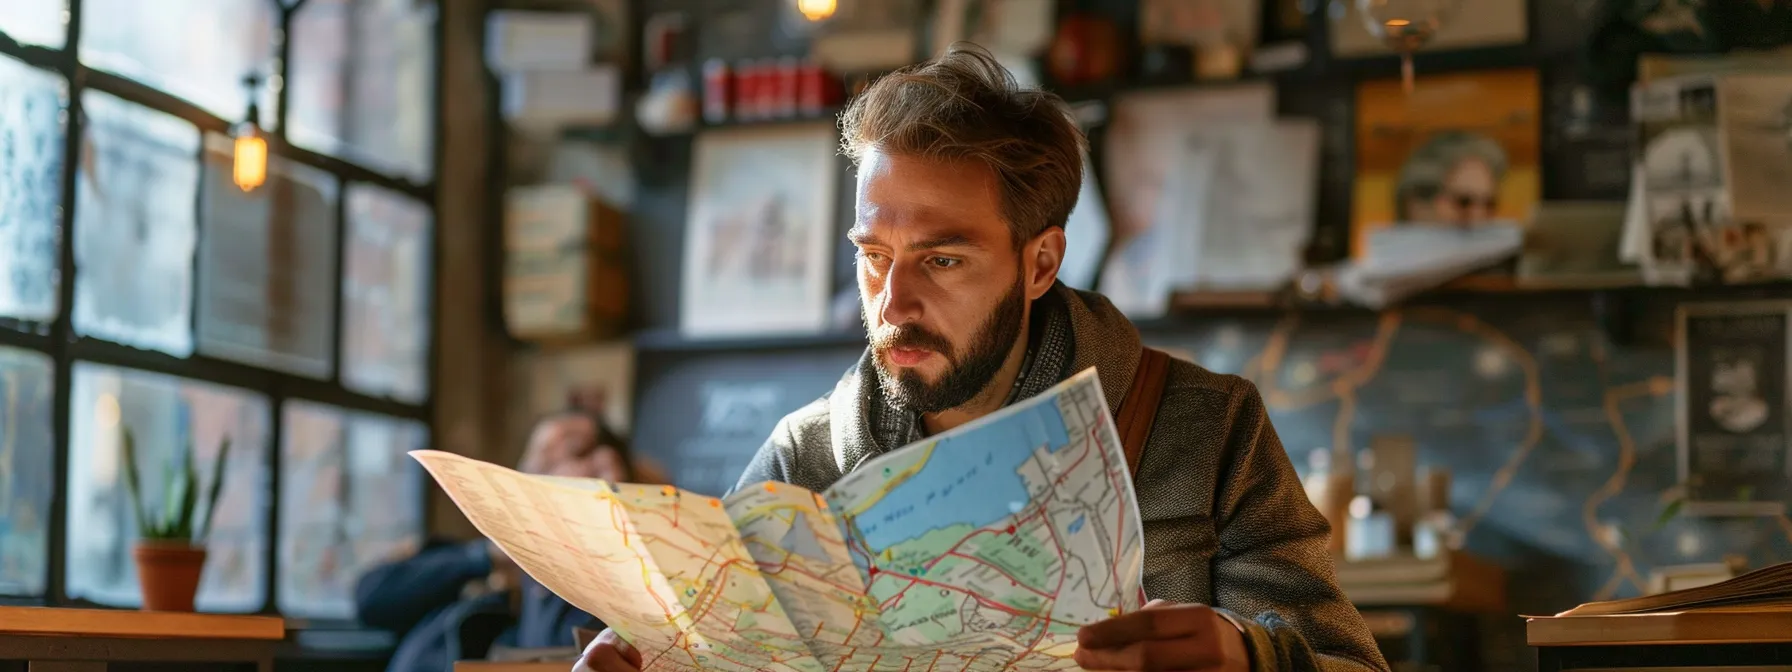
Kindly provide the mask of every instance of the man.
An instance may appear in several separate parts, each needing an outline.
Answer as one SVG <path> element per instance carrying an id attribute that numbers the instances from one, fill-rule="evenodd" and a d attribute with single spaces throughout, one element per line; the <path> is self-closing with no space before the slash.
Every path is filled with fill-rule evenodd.
<path id="1" fill-rule="evenodd" d="M 1085 368 L 1096 367 L 1112 412 L 1120 406 L 1142 355 L 1139 332 L 1102 296 L 1071 290 L 1055 280 L 1067 244 L 1063 228 L 1080 191 L 1084 142 L 1061 99 L 1046 92 L 1016 89 L 1004 69 L 982 51 L 955 49 L 939 59 L 886 75 L 855 100 L 843 116 L 844 148 L 858 165 L 855 224 L 848 235 L 857 248 L 857 278 L 871 347 L 830 394 L 783 419 L 740 479 L 742 485 L 773 479 L 820 491 L 873 456 L 958 426 L 1043 390 Z M 1135 479 L 1144 531 L 1146 608 L 1081 628 L 1075 661 L 1090 670 L 1294 670 L 1363 671 L 1388 669 L 1359 615 L 1336 587 L 1326 545 L 1329 527 L 1307 498 L 1250 382 L 1177 361 L 1171 367 Z M 599 672 L 637 669 L 643 658 L 616 634 L 606 630 L 587 650 L 582 663 Z"/>
<path id="2" fill-rule="evenodd" d="M 592 617 L 571 606 L 526 575 L 495 544 L 483 539 L 464 543 L 433 541 L 417 556 L 379 566 L 363 575 L 356 587 L 358 617 L 364 624 L 401 634 L 401 640 L 387 668 L 388 672 L 442 672 L 456 660 L 485 658 L 494 645 L 521 648 L 573 647 L 575 627 L 602 627 Z M 518 469 L 530 473 L 624 481 L 632 480 L 626 443 L 590 414 L 579 411 L 564 411 L 545 417 L 534 425 Z"/>

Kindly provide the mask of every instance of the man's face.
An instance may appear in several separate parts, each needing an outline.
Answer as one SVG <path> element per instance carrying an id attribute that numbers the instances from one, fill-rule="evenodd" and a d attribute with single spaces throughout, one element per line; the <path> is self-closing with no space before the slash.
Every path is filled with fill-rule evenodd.
<path id="1" fill-rule="evenodd" d="M 1001 214 L 995 172 L 976 162 L 952 162 L 872 152 L 861 161 L 856 190 L 856 222 L 849 236 L 858 249 L 857 272 L 863 312 L 881 385 L 889 400 L 912 411 L 935 412 L 962 406 L 985 388 L 1016 344 L 1035 294 L 1021 251 L 1015 249 L 1008 224 Z"/>
<path id="2" fill-rule="evenodd" d="M 528 473 L 579 478 L 597 478 L 615 482 L 627 480 L 627 469 L 621 456 L 614 448 L 596 445 L 597 429 L 592 418 L 575 415 L 567 415 L 547 419 L 536 426 L 529 439 L 520 470 Z"/>

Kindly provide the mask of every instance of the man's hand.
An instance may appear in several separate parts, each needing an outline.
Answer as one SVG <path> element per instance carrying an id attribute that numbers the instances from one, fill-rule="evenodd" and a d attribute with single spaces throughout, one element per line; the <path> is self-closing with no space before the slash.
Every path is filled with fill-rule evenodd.
<path id="1" fill-rule="evenodd" d="M 584 652 L 579 662 L 574 668 L 574 672 L 638 672 L 643 662 L 641 654 L 632 646 L 626 642 L 612 629 L 606 627 L 591 643 Z"/>
<path id="2" fill-rule="evenodd" d="M 1232 622 L 1206 605 L 1172 603 L 1155 599 L 1141 610 L 1082 627 L 1078 634 L 1079 647 L 1073 659 L 1085 670 L 1119 671 L 1182 670 L 1194 672 L 1249 672 L 1250 665 L 1243 635 Z"/>

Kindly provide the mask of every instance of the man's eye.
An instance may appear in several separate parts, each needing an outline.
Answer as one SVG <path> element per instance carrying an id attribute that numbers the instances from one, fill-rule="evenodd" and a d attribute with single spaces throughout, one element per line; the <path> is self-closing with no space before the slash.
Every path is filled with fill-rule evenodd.
<path id="1" fill-rule="evenodd" d="M 959 259 L 944 257 L 932 257 L 926 262 L 938 268 L 950 268 L 962 263 Z"/>
<path id="2" fill-rule="evenodd" d="M 864 260 L 875 264 L 884 262 L 884 257 L 881 253 L 865 251 L 859 251 L 858 256 Z"/>

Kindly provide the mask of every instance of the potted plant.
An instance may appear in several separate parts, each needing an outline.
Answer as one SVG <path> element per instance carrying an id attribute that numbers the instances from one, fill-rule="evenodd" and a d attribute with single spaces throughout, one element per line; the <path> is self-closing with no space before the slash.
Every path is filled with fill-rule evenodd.
<path id="1" fill-rule="evenodd" d="M 180 466 L 166 469 L 161 491 L 162 501 L 154 506 L 144 501 L 141 492 L 142 477 L 133 434 L 127 427 L 123 432 L 124 474 L 139 533 L 133 552 L 144 610 L 194 612 L 195 599 L 207 555 L 204 540 L 219 498 L 230 441 L 226 436 L 213 458 L 211 487 L 205 494 L 203 514 L 199 510 L 200 480 L 194 465 L 196 452 L 190 442 Z"/>

